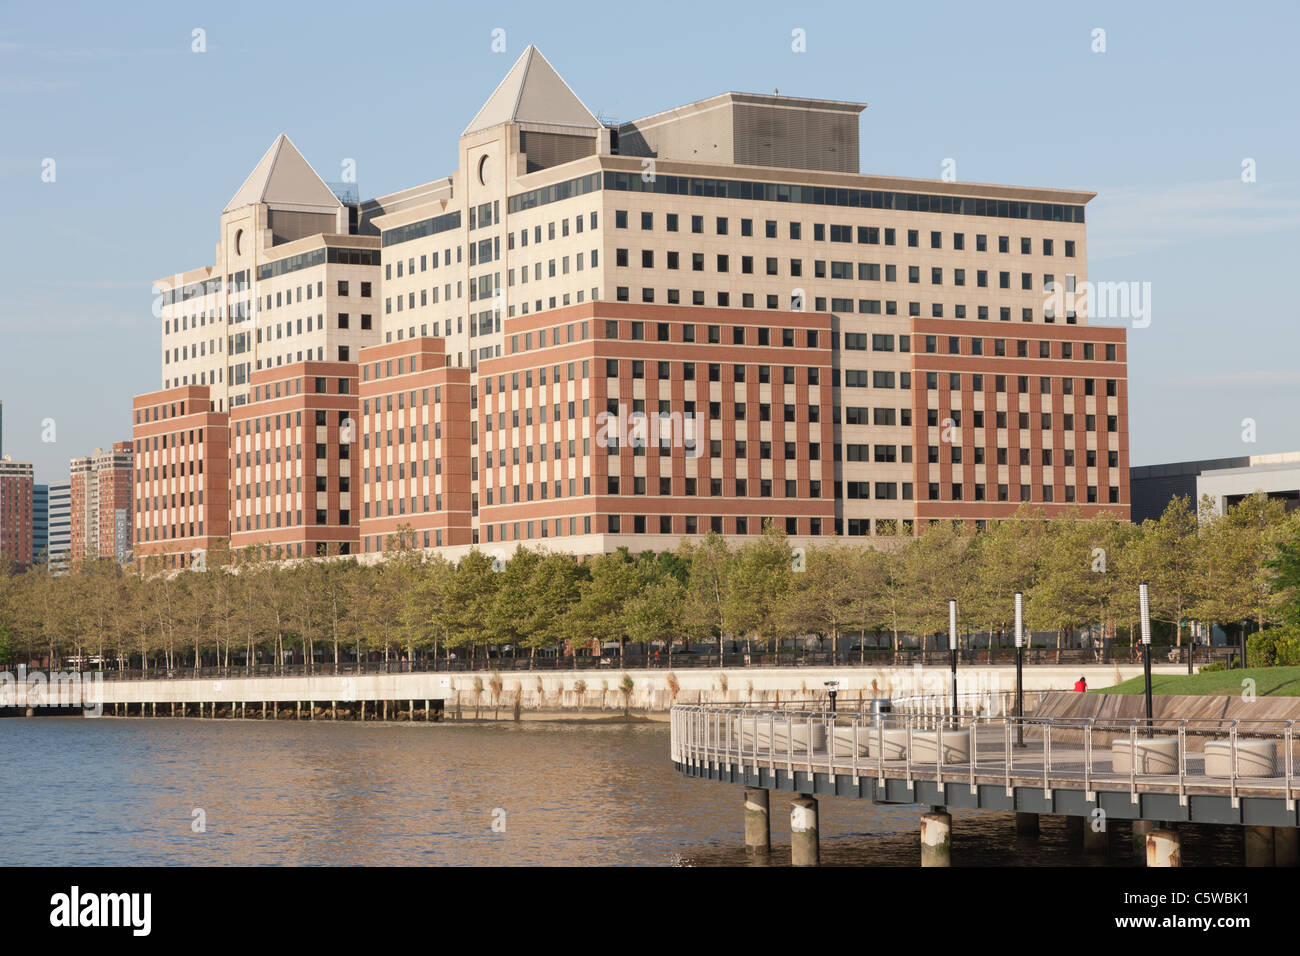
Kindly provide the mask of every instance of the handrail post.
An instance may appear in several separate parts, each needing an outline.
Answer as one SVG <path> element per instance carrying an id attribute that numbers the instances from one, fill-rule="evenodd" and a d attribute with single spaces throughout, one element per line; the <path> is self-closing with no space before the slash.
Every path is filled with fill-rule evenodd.
<path id="1" fill-rule="evenodd" d="M 1009 719 L 1003 716 L 1004 736 L 1005 770 L 1005 784 L 1007 795 L 1011 796 L 1013 791 L 1012 784 L 1012 775 L 1014 759 L 1014 749 L 1012 745 L 1011 723 Z"/>
<path id="2" fill-rule="evenodd" d="M 1237 727 L 1239 720 L 1235 719 L 1230 722 L 1229 732 L 1230 746 L 1230 789 L 1231 803 L 1234 808 L 1238 806 L 1237 782 L 1238 778 L 1237 753 Z"/>
<path id="3" fill-rule="evenodd" d="M 914 714 L 905 715 L 906 725 L 905 775 L 910 789 L 915 790 L 912 784 L 911 761 L 913 742 L 912 738 Z"/>
<path id="4" fill-rule="evenodd" d="M 1051 790 L 1050 785 L 1049 778 L 1051 762 L 1050 737 L 1051 724 L 1050 720 L 1043 725 L 1044 733 L 1043 756 L 1043 777 L 1044 791 L 1045 795 Z"/>
<path id="5" fill-rule="evenodd" d="M 1088 718 L 1084 731 L 1085 750 L 1084 773 L 1084 784 L 1085 796 L 1094 792 L 1091 784 L 1092 772 L 1092 757 L 1093 753 L 1092 740 L 1092 734 L 1095 718 Z"/>
<path id="6" fill-rule="evenodd" d="M 969 771 L 971 794 L 975 796 L 978 792 L 975 778 L 976 774 L 977 756 L 978 752 L 977 747 L 977 727 L 979 722 L 977 717 L 972 717 L 969 724 L 970 742 L 969 763 Z"/>
<path id="7" fill-rule="evenodd" d="M 1187 800 L 1186 784 L 1187 768 L 1186 733 L 1187 718 L 1180 720 L 1178 731 L 1178 755 L 1179 777 L 1179 793 L 1180 805 L 1187 806 Z"/>
<path id="8" fill-rule="evenodd" d="M 1139 802 L 1136 785 L 1137 746 L 1136 748 L 1137 734 L 1137 718 L 1131 720 L 1130 751 L 1130 788 L 1131 800 L 1134 804 Z"/>
<path id="9" fill-rule="evenodd" d="M 1294 719 L 1288 719 L 1284 728 L 1285 766 L 1285 794 L 1286 806 L 1288 810 L 1294 810 L 1295 799 L 1292 779 L 1294 770 L 1293 747 L 1294 743 L 1293 732 Z"/>
<path id="10" fill-rule="evenodd" d="M 940 794 L 946 795 L 942 779 L 943 753 L 943 744 L 944 722 L 942 717 L 937 717 L 938 723 L 936 731 L 936 782 L 937 788 Z"/>

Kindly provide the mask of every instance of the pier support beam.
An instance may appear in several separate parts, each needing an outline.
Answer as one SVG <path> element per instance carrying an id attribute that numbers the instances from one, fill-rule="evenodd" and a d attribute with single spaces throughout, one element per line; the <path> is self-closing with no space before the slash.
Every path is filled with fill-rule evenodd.
<path id="1" fill-rule="evenodd" d="M 1080 816 L 1066 816 L 1065 820 L 1066 824 L 1067 834 L 1072 846 L 1077 846 L 1082 845 L 1084 832 L 1086 828 L 1086 821 L 1084 817 Z"/>
<path id="2" fill-rule="evenodd" d="M 744 788 L 744 822 L 745 846 L 747 851 L 766 854 L 770 851 L 770 795 L 768 790 L 759 788 Z"/>
<path id="3" fill-rule="evenodd" d="M 1132 825 L 1132 846 L 1135 853 L 1144 855 L 1148 842 L 1148 835 L 1156 829 L 1155 822 L 1148 820 L 1133 820 Z"/>
<path id="4" fill-rule="evenodd" d="M 1246 826 L 1245 831 L 1245 866 L 1273 866 L 1275 851 L 1274 828 L 1269 826 Z"/>
<path id="5" fill-rule="evenodd" d="M 950 867 L 951 815 L 942 807 L 932 807 L 930 811 L 922 816 L 920 835 L 921 841 L 921 867 Z"/>
<path id="6" fill-rule="evenodd" d="M 1274 827 L 1274 861 L 1276 866 L 1283 867 L 1293 867 L 1300 864 L 1300 827 Z"/>
<path id="7" fill-rule="evenodd" d="M 818 810 L 818 802 L 813 796 L 801 795 L 791 803 L 792 866 L 818 866 L 820 862 Z"/>
<path id="8" fill-rule="evenodd" d="M 1083 839 L 1083 850 L 1085 854 L 1105 856 L 1109 851 L 1109 834 L 1105 826 L 1105 819 L 1103 818 L 1095 822 L 1089 818 L 1084 818 Z M 1102 829 L 1097 829 L 1098 824 Z"/>
<path id="9" fill-rule="evenodd" d="M 1035 813 L 1017 812 L 1015 822 L 1015 831 L 1017 836 L 1038 838 L 1040 831 L 1040 824 L 1039 815 Z"/>
<path id="10" fill-rule="evenodd" d="M 1146 837 L 1146 863 L 1148 867 L 1155 868 L 1181 867 L 1181 851 L 1180 836 L 1177 831 L 1161 828 L 1150 830 Z"/>

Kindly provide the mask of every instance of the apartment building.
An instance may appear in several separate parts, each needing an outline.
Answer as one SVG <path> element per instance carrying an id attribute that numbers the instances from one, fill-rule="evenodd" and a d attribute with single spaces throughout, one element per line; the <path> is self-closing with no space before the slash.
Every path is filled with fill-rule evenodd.
<path id="1" fill-rule="evenodd" d="M 69 552 L 73 563 L 104 558 L 122 562 L 130 560 L 134 527 L 133 512 L 133 442 L 115 442 L 110 450 L 96 449 L 92 455 L 70 460 L 70 531 Z"/>
<path id="2" fill-rule="evenodd" d="M 859 103 L 731 92 L 627 123 L 600 122 L 537 50 L 529 46 L 464 130 L 452 174 L 345 208 L 282 136 L 223 214 L 217 268 L 172 278 L 182 296 L 163 312 L 164 382 L 207 383 L 219 413 L 259 399 L 251 388 L 256 373 L 312 359 L 359 363 L 361 476 L 348 510 L 361 554 L 380 550 L 400 526 L 429 547 L 542 545 L 581 553 L 667 547 L 692 534 L 751 535 L 770 519 L 802 543 L 836 535 L 871 538 L 939 519 L 987 522 L 1031 502 L 1048 513 L 1128 515 L 1127 374 L 1124 328 L 1089 326 L 1086 301 L 1071 301 L 1086 281 L 1086 192 L 863 175 L 859 171 Z M 468 450 L 452 418 L 468 412 Z M 221 278 L 220 289 L 182 290 Z"/>
<path id="3" fill-rule="evenodd" d="M 22 567 L 30 566 L 33 562 L 34 480 L 34 465 L 29 462 L 16 462 L 9 456 L 2 456 L 0 460 L 0 560 Z"/>
<path id="4" fill-rule="evenodd" d="M 59 574 L 67 571 L 71 552 L 71 487 L 69 482 L 48 485 L 48 536 L 47 557 L 48 567 L 52 573 Z"/>

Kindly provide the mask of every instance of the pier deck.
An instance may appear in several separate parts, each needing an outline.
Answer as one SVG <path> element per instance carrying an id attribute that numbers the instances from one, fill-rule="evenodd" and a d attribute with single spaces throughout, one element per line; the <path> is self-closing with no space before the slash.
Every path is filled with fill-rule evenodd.
<path id="1" fill-rule="evenodd" d="M 1273 826 L 1300 826 L 1296 798 L 1300 795 L 1293 719 L 1272 721 L 1157 719 L 1149 729 L 1144 720 L 1123 720 L 965 716 L 832 714 L 823 709 L 680 705 L 672 710 L 672 758 L 678 770 L 688 776 L 790 793 L 852 797 L 880 802 L 1087 816 L 1099 809 L 1114 818 Z M 1207 768 L 1206 744 L 1218 755 Z"/>

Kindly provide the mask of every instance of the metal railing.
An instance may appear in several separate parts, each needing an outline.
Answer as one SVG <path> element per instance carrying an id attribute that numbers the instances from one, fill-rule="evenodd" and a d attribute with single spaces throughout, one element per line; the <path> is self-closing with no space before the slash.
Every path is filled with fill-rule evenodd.
<path id="1" fill-rule="evenodd" d="M 822 702 L 785 707 L 678 703 L 670 713 L 672 759 L 679 765 L 845 775 L 860 777 L 923 779 L 945 784 L 1040 786 L 1048 793 L 1056 787 L 1129 792 L 1136 803 L 1140 791 L 1176 792 L 1184 805 L 1189 794 L 1228 795 L 1235 806 L 1241 794 L 1284 798 L 1292 811 L 1298 788 L 1295 719 L 1257 720 L 1202 718 L 1048 718 L 938 714 L 873 714 L 855 710 L 830 712 Z"/>

